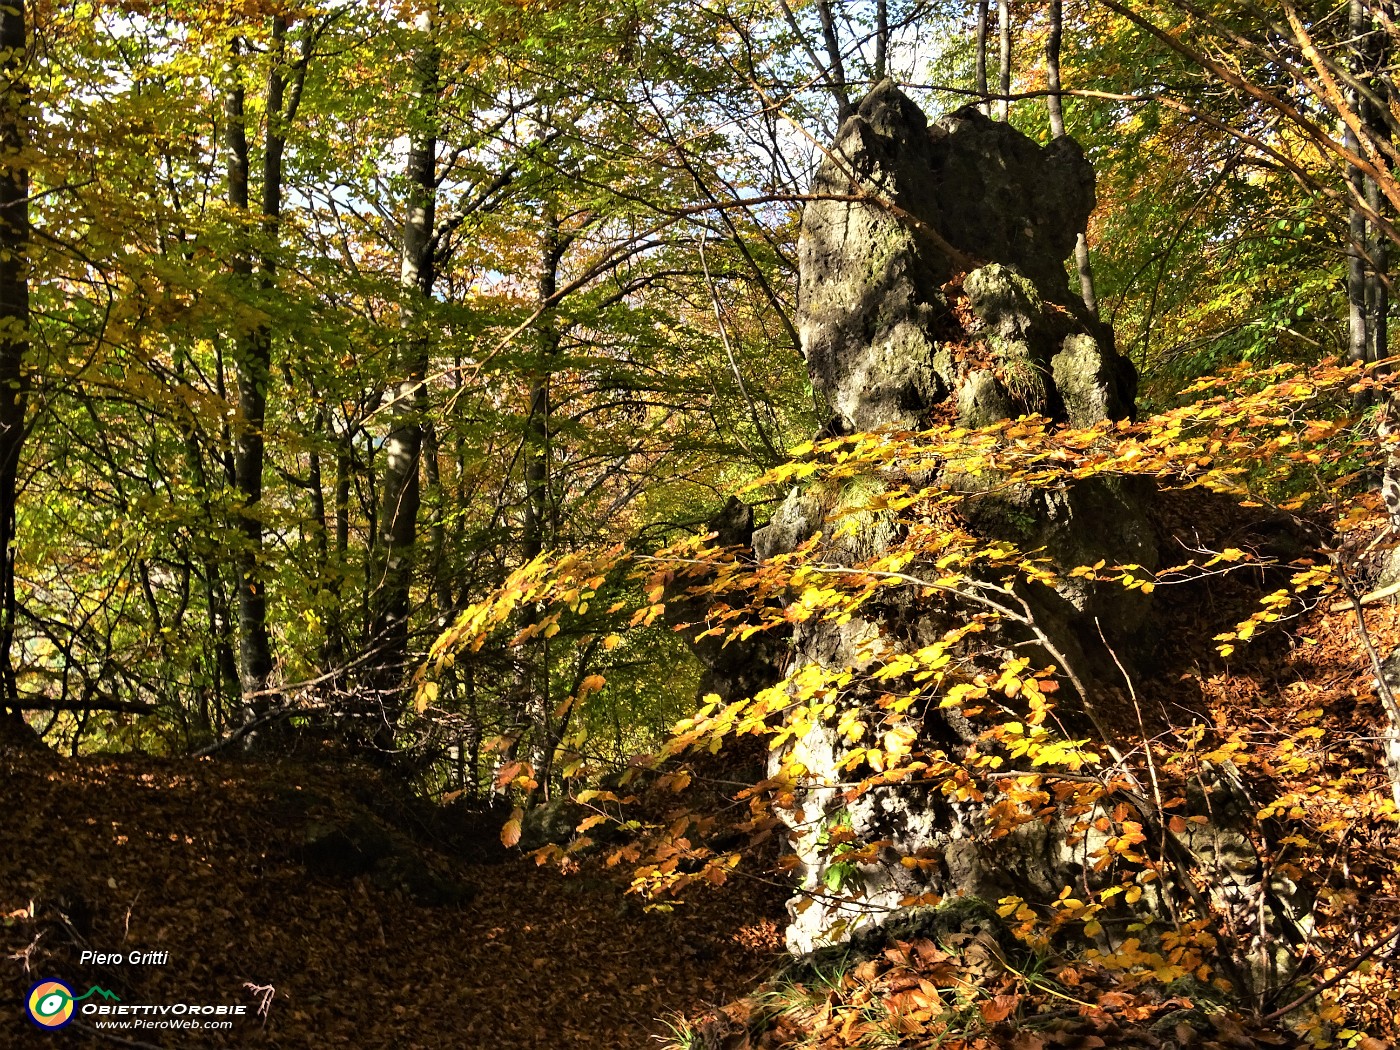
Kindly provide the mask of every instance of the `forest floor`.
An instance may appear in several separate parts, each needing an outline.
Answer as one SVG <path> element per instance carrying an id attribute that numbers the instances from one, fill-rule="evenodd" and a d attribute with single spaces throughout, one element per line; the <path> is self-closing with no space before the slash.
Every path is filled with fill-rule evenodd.
<path id="1" fill-rule="evenodd" d="M 0 746 L 0 960 L 11 1006 L 0 1013 L 0 1050 L 13 1046 L 264 1047 L 461 1048 L 465 1050 L 678 1047 L 693 1050 L 909 1048 L 1041 1050 L 1213 1050 L 1308 1046 L 1387 1050 L 1400 1031 L 1400 837 L 1379 752 L 1380 703 L 1365 641 L 1386 653 L 1400 647 L 1400 606 L 1370 604 L 1362 624 L 1349 602 L 1326 603 L 1218 659 L 1203 640 L 1256 609 L 1262 581 L 1165 592 L 1158 621 L 1164 658 L 1137 686 L 1144 722 L 1124 717 L 1124 736 L 1147 731 L 1165 748 L 1193 722 L 1206 727 L 1211 745 L 1232 748 L 1263 808 L 1259 847 L 1272 863 L 1295 862 L 1316 893 L 1305 961 L 1291 987 L 1253 1011 L 1211 1007 L 1196 995 L 1066 955 L 1017 967 L 982 935 L 896 937 L 868 952 L 781 975 L 784 886 L 749 873 L 652 912 L 626 893 L 630 872 L 591 860 L 569 875 L 499 847 L 499 817 L 446 836 L 377 771 L 339 756 L 304 762 L 95 756 L 73 759 Z M 62 979 L 81 997 L 97 986 L 129 1006 L 185 1004 L 244 1007 L 230 1030 L 97 1029 L 106 1001 L 93 993 L 64 1033 L 41 1033 L 19 1008 L 33 984 Z M 326 827 L 363 839 L 396 837 L 375 871 L 352 870 Z M 83 950 L 121 957 L 118 963 L 83 961 Z M 163 959 L 129 962 L 131 952 L 166 952 Z"/>
<path id="2" fill-rule="evenodd" d="M 383 802 L 384 786 L 371 769 L 315 764 L 99 757 L 64 759 L 0 750 L 0 950 L 8 1005 L 0 1015 L 0 1046 L 150 1046 L 428 1048 L 511 1050 L 657 1046 L 651 1036 L 666 1033 L 664 1018 L 740 994 L 775 965 L 783 890 L 742 877 L 677 904 L 669 913 L 647 912 L 625 894 L 628 872 L 587 867 L 572 876 L 486 847 L 476 860 L 425 851 L 434 885 L 458 887 L 461 900 L 427 903 L 380 879 L 308 871 L 307 821 L 334 820 Z M 77 997 L 97 985 L 129 1004 L 242 1005 L 248 1012 L 227 1031 L 99 1030 L 101 1015 L 80 1013 L 57 1034 L 38 1030 L 20 1006 L 32 984 L 52 977 L 67 982 Z M 83 949 L 122 957 L 121 965 L 82 963 Z M 169 953 L 160 964 L 129 964 L 132 951 Z"/>

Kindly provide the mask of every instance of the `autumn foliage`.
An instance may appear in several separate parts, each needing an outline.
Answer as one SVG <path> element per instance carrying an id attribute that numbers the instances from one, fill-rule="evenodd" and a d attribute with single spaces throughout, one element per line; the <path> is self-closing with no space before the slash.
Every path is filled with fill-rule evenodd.
<path id="1" fill-rule="evenodd" d="M 1259 798 L 1250 833 L 1272 871 L 1296 884 L 1316 881 L 1321 916 L 1358 889 L 1322 870 L 1354 826 L 1394 827 L 1397 811 L 1381 761 L 1337 775 L 1323 707 L 1298 703 L 1304 683 L 1273 700 L 1288 727 L 1261 736 L 1251 721 L 1207 720 L 1208 703 L 1166 710 L 1176 685 L 1130 675 L 1111 693 L 1086 684 L 1063 654 L 1042 665 L 1006 649 L 998 634 L 1008 622 L 1028 631 L 1055 654 L 1022 590 L 1075 577 L 1160 597 L 1236 578 L 1235 613 L 1212 631 L 1221 668 L 1256 659 L 1253 647 L 1315 646 L 1300 628 L 1336 606 L 1349 617 L 1361 611 L 1366 568 L 1358 552 L 1378 546 L 1376 497 L 1356 480 L 1375 464 L 1356 460 L 1354 403 L 1387 394 L 1381 372 L 1329 363 L 1311 368 L 1238 369 L 1196 384 L 1185 404 L 1142 421 L 1066 431 L 1031 417 L 968 432 L 953 428 L 832 438 L 794 448 L 792 458 L 749 488 L 878 479 L 799 550 L 761 562 L 701 536 L 656 552 L 617 547 L 524 565 L 490 600 L 473 606 L 440 638 L 420 675 L 420 698 L 457 652 L 559 629 L 622 580 L 638 600 L 613 602 L 611 646 L 630 629 L 656 622 L 676 595 L 708 601 L 706 617 L 679 629 L 736 643 L 798 624 L 841 624 L 897 594 L 943 608 L 953 617 L 941 638 L 916 648 L 877 639 L 853 667 L 794 663 L 780 683 L 751 697 L 707 699 L 646 764 L 663 789 L 682 793 L 691 780 L 688 759 L 757 736 L 774 757 L 766 778 L 735 795 L 744 810 L 727 828 L 766 841 L 781 811 L 795 809 L 813 774 L 791 757 L 813 724 L 829 723 L 843 743 L 843 788 L 849 800 L 890 785 L 914 783 L 957 804 L 983 806 L 989 842 L 1032 822 L 1068 821 L 1073 835 L 1094 835 L 1093 882 L 1044 900 L 1002 899 L 996 911 L 1019 940 L 1039 954 L 1072 951 L 1076 965 L 1114 974 L 1121 989 L 1194 980 L 1209 994 L 1242 993 L 1254 947 L 1183 857 L 1193 824 L 1208 820 L 1186 807 L 1189 784 L 1223 765 L 1276 794 Z M 1285 562 L 1259 549 L 1208 545 L 1216 523 L 1198 519 L 1198 549 L 1170 566 L 1053 564 L 1043 553 L 973 532 L 961 514 L 970 492 L 946 480 L 972 474 L 985 486 L 1055 486 L 1101 476 L 1149 478 L 1160 491 L 1209 509 L 1208 493 L 1238 514 L 1284 513 L 1312 540 L 1305 555 Z M 681 809 L 662 822 L 634 817 L 624 788 L 575 794 L 591 811 L 571 844 L 540 855 L 562 859 L 590 849 L 602 824 L 634 833 L 612 856 L 635 865 L 634 889 L 655 900 L 697 882 L 724 883 L 742 862 L 743 845 L 717 846 L 712 820 Z M 831 544 L 877 513 L 898 517 L 898 540 L 878 556 L 854 563 L 831 556 Z M 1323 1045 L 1344 1025 L 1348 1008 L 1340 981 L 1285 1012 Z M 1343 933 L 1336 916 L 1322 921 L 1294 976 L 1253 991 L 1257 1010 L 1275 1013 L 1307 987 L 1308 960 Z M 916 718 L 928 707 L 954 708 L 980 728 L 978 741 L 962 751 L 929 747 Z M 861 842 L 834 827 L 825 893 L 843 894 L 841 870 L 877 860 L 889 842 Z M 1143 895 L 1175 896 L 1167 929 L 1141 926 Z M 1366 622 L 1348 656 L 1359 679 L 1369 673 Z M 539 612 L 525 632 L 514 630 L 515 611 L 526 604 Z M 1206 672 L 1167 662 L 1174 676 L 1206 682 Z M 1213 622 L 1193 608 L 1189 628 L 1199 632 Z M 905 867 L 939 863 L 917 854 L 898 859 Z M 998 991 L 977 1008 L 995 1010 L 1006 993 Z M 1355 928 L 1373 946 L 1384 931 Z M 907 906 L 938 905 L 938 899 L 910 898 Z"/>

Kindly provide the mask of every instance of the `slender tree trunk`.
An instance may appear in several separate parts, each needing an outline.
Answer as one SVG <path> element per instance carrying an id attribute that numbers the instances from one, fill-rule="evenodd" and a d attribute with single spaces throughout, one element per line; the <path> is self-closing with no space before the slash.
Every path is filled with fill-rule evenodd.
<path id="1" fill-rule="evenodd" d="M 1376 361 L 1389 357 L 1388 340 L 1388 266 L 1389 240 L 1381 230 L 1372 228 L 1368 245 L 1371 267 L 1367 274 L 1367 360 Z M 1368 179 L 1366 187 L 1369 208 L 1379 213 L 1384 206 L 1384 198 L 1374 180 Z"/>
<path id="2" fill-rule="evenodd" d="M 24 431 L 28 383 L 24 368 L 29 349 L 30 304 L 29 295 L 29 177 L 17 158 L 28 143 L 27 122 L 28 90 L 23 78 L 27 63 L 26 9 L 23 0 L 11 0 L 0 8 L 0 152 L 0 680 L 0 699 L 10 711 L 12 726 L 23 730 L 12 651 L 17 607 L 15 584 L 17 478 Z"/>
<path id="3" fill-rule="evenodd" d="M 999 104 L 1000 119 L 1005 122 L 1009 121 L 1011 80 L 1011 21 L 1010 0 L 998 0 L 999 56 L 999 90 L 1001 97 Z"/>
<path id="4" fill-rule="evenodd" d="M 1357 362 L 1368 360 L 1369 346 L 1366 290 L 1368 284 L 1365 252 L 1368 238 L 1366 218 L 1358 203 L 1353 202 L 1349 210 L 1347 264 L 1347 287 L 1349 315 L 1348 358 Z M 1365 200 L 1365 178 L 1358 169 L 1352 169 L 1348 176 L 1355 197 Z M 1343 140 L 1349 149 L 1358 145 L 1355 137 L 1349 130 Z"/>
<path id="5" fill-rule="evenodd" d="M 261 508 L 266 398 L 270 367 L 270 344 L 261 331 L 235 332 L 233 353 L 238 400 L 233 429 L 233 480 L 241 502 L 235 521 L 242 538 L 231 559 L 237 576 L 238 670 L 240 688 L 245 697 L 263 692 L 273 669 L 266 617 L 266 591 L 260 574 L 263 539 Z M 252 290 L 253 258 L 247 244 L 249 204 L 249 153 L 246 129 L 245 92 L 237 65 L 238 46 L 225 101 L 228 203 L 241 227 L 237 236 L 238 246 L 233 255 L 232 272 L 246 290 Z M 264 699 L 245 700 L 246 718 L 260 714 Z"/>
<path id="6" fill-rule="evenodd" d="M 428 504 L 428 568 L 431 580 L 431 589 L 437 608 L 439 629 L 446 629 L 454 602 L 447 562 L 447 546 L 444 516 L 445 496 L 441 480 L 440 459 L 441 450 L 436 429 L 430 421 L 424 423 L 422 430 L 423 440 L 423 482 Z"/>
<path id="7" fill-rule="evenodd" d="M 327 670 L 338 670 L 343 664 L 346 652 L 346 619 L 342 591 L 342 574 L 347 567 L 349 539 L 351 481 L 351 448 L 347 422 L 347 433 L 335 435 L 335 473 L 333 499 L 333 548 L 327 559 L 328 569 L 328 588 L 333 596 L 325 621 L 325 638 L 322 653 L 322 661 Z M 328 438 L 332 433 L 331 420 L 328 413 L 326 431 Z M 337 684 L 337 679 L 332 679 L 331 688 Z"/>
<path id="8" fill-rule="evenodd" d="M 1388 270 L 1389 240 L 1378 225 L 1372 224 L 1367 247 L 1369 262 L 1367 295 L 1368 321 L 1367 325 L 1368 359 L 1376 362 L 1389 356 L 1388 341 Z M 1370 85 L 1379 101 L 1362 100 L 1361 114 L 1367 136 L 1383 148 L 1390 136 L 1383 108 L 1389 105 L 1387 79 L 1382 73 L 1388 62 L 1388 34 L 1377 26 L 1368 15 L 1368 32 L 1364 54 Z M 1368 177 L 1365 181 L 1367 205 L 1375 215 L 1384 215 L 1388 204 L 1376 180 Z M 1384 148 L 1377 150 L 1377 163 L 1385 165 Z"/>
<path id="9" fill-rule="evenodd" d="M 217 710 L 210 707 L 207 692 L 201 691 L 201 725 L 206 730 L 222 729 L 230 713 L 239 707 L 239 698 L 237 661 L 231 641 L 230 619 L 221 566 L 216 559 L 206 555 L 191 563 L 202 586 L 208 625 L 207 636 L 214 647 L 208 663 L 209 689 L 219 702 Z M 208 491 L 209 479 L 193 413 L 188 411 L 179 421 L 186 469 L 200 491 Z M 174 370 L 177 381 L 184 382 L 188 366 L 187 351 L 177 351 Z"/>
<path id="10" fill-rule="evenodd" d="M 525 562 L 533 559 L 545 550 L 549 517 L 550 482 L 549 471 L 551 425 L 550 386 L 553 361 L 560 347 L 560 336 L 550 311 L 541 317 L 536 373 L 531 387 L 524 455 L 527 500 L 522 533 L 523 555 Z M 538 301 L 542 306 L 550 302 L 557 291 L 558 269 L 563 250 L 558 220 L 551 214 L 547 219 L 541 246 L 541 269 L 538 284 Z"/>
<path id="11" fill-rule="evenodd" d="M 325 407 L 320 406 L 315 417 L 315 429 L 312 435 L 313 444 L 309 453 L 308 489 L 312 507 L 313 533 L 312 544 L 316 559 L 317 581 L 316 585 L 317 591 L 324 586 L 329 574 L 330 562 L 329 524 L 325 499 L 323 459 L 321 447 L 318 443 L 324 440 L 327 426 L 327 413 Z"/>
<path id="12" fill-rule="evenodd" d="M 989 89 L 987 73 L 987 63 L 989 28 L 989 0 L 978 0 L 975 51 L 975 87 L 979 99 L 978 106 L 983 113 L 990 114 L 991 105 L 988 99 Z"/>
<path id="13" fill-rule="evenodd" d="M 1047 107 L 1052 138 L 1057 139 L 1066 136 L 1061 89 L 1061 77 L 1060 62 L 1063 32 L 1063 0 L 1050 0 L 1049 9 L 1050 22 L 1046 45 L 1047 73 Z"/>
<path id="14" fill-rule="evenodd" d="M 1369 356 L 1367 301 L 1367 222 L 1360 204 L 1366 200 L 1366 178 L 1359 169 L 1352 168 L 1347 172 L 1353 200 L 1349 210 L 1347 287 L 1349 311 L 1348 357 L 1354 361 L 1366 361 Z M 1349 34 L 1356 48 L 1352 71 L 1359 73 L 1364 70 L 1360 40 L 1364 34 L 1367 21 L 1364 0 L 1349 0 Z M 1359 153 L 1359 142 L 1351 127 L 1344 129 L 1344 145 Z M 1359 104 L 1360 98 L 1354 94 L 1352 104 Z"/>
<path id="15" fill-rule="evenodd" d="M 234 354 L 239 404 L 234 432 L 234 483 L 242 502 L 237 523 L 243 539 L 233 561 L 238 575 L 239 679 L 244 696 L 253 695 L 246 706 L 245 717 L 256 717 L 272 706 L 266 694 L 274 667 L 267 617 L 267 594 L 263 571 L 264 529 L 262 505 L 266 418 L 272 359 L 272 332 L 265 323 L 237 335 Z M 245 243 L 234 253 L 233 268 L 236 277 L 252 288 L 254 253 L 258 264 L 256 286 L 266 298 L 274 290 L 283 192 L 283 163 L 288 129 L 299 103 L 311 38 L 309 26 L 299 61 L 287 66 L 287 19 L 273 16 L 265 101 L 266 128 L 261 177 L 260 224 L 263 244 L 255 254 Z M 246 222 L 239 241 L 249 230 L 249 154 L 245 110 L 245 91 L 235 67 L 226 102 L 229 206 Z"/>
<path id="16" fill-rule="evenodd" d="M 334 526 L 334 510 L 326 505 L 326 450 L 331 447 L 331 414 L 321 395 L 313 390 L 313 394 L 319 403 L 315 416 L 312 448 L 309 454 L 309 488 L 314 526 L 313 546 L 316 561 L 315 608 L 320 621 L 322 636 L 319 655 L 322 672 L 332 672 L 340 667 L 343 657 L 341 618 L 340 577 L 341 560 L 333 560 L 331 538 Z M 336 684 L 332 679 L 327 681 L 322 691 L 328 695 L 333 692 Z"/>
<path id="17" fill-rule="evenodd" d="M 380 499 L 378 559 L 371 642 L 375 649 L 375 684 L 383 703 L 383 720 L 375 735 L 376 743 L 386 748 L 392 744 L 394 726 L 403 705 L 403 684 L 408 655 L 410 603 L 421 494 L 420 479 L 429 349 L 421 314 L 435 280 L 432 240 L 435 227 L 436 181 L 436 109 L 438 100 L 440 58 L 432 12 L 421 12 L 414 21 L 419 40 L 414 59 L 413 105 L 405 179 L 408 190 L 402 229 L 400 286 L 403 297 L 403 322 L 396 368 L 400 377 L 387 389 L 389 430 L 384 445 L 384 465 Z"/>
<path id="18" fill-rule="evenodd" d="M 814 69 L 819 72 L 824 85 L 831 93 L 837 104 L 839 121 L 852 110 L 844 81 L 844 73 L 838 77 L 837 71 L 821 60 L 804 32 L 787 0 L 777 0 L 778 5 L 799 46 L 807 56 Z M 820 13 L 826 23 L 830 18 L 829 9 L 822 9 Z M 833 38 L 824 32 L 829 46 Z"/>
<path id="19" fill-rule="evenodd" d="M 877 0 L 876 9 L 877 22 L 876 30 L 874 70 L 876 83 L 883 81 L 888 74 L 887 63 L 889 36 L 888 11 L 888 0 Z"/>
<path id="20" fill-rule="evenodd" d="M 1060 138 L 1066 135 L 1063 107 L 1060 62 L 1063 33 L 1063 0 L 1050 0 L 1050 26 L 1046 46 L 1049 120 L 1053 138 Z M 1076 236 L 1075 261 L 1079 277 L 1082 297 L 1090 313 L 1097 318 L 1098 305 L 1085 231 L 1081 230 Z"/>
<path id="21" fill-rule="evenodd" d="M 829 0 L 817 0 L 817 9 L 828 59 L 828 67 L 832 91 L 838 102 L 838 122 L 842 121 L 854 111 L 849 94 L 849 87 L 839 40 Z"/>
<path id="22" fill-rule="evenodd" d="M 552 311 L 546 310 L 540 320 L 536 372 L 532 382 L 524 448 L 526 500 L 522 531 L 522 558 L 527 562 L 541 555 L 553 540 L 551 457 L 552 427 L 550 389 L 554 361 L 561 344 L 561 337 Z M 521 694 L 526 700 L 525 720 L 533 739 L 529 757 L 538 775 L 543 772 L 548 761 L 547 745 L 551 710 L 548 639 L 540 639 L 535 658 L 522 665 Z M 566 246 L 556 215 L 548 214 L 541 242 L 538 300 L 541 307 L 551 302 L 557 290 L 559 266 Z M 525 623 L 534 622 L 534 610 L 526 610 Z"/>

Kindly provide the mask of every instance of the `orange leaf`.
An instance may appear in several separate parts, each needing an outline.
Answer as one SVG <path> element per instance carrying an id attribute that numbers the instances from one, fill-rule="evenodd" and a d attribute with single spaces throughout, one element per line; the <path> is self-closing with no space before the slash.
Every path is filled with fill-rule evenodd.
<path id="1" fill-rule="evenodd" d="M 986 1000 L 979 1003 L 979 1010 L 985 1022 L 989 1024 L 996 1024 L 1006 1019 L 1016 1008 L 1019 1004 L 1020 996 L 1001 994 L 990 1000 Z"/>
<path id="2" fill-rule="evenodd" d="M 502 844 L 507 848 L 514 848 L 520 840 L 522 831 L 523 811 L 520 807 L 514 807 L 510 818 L 502 828 L 500 835 Z"/>

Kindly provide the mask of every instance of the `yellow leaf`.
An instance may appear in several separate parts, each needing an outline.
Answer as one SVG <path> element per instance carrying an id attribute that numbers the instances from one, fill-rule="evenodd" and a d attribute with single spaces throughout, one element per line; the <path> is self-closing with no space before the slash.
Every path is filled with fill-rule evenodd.
<path id="1" fill-rule="evenodd" d="M 416 711 L 420 714 L 437 701 L 439 694 L 439 684 L 434 681 L 428 681 L 420 684 L 415 702 Z"/>

